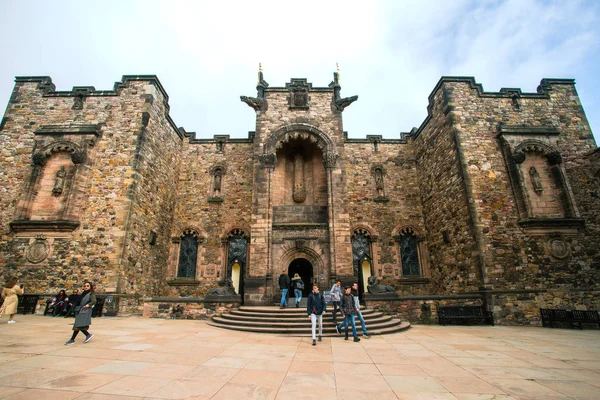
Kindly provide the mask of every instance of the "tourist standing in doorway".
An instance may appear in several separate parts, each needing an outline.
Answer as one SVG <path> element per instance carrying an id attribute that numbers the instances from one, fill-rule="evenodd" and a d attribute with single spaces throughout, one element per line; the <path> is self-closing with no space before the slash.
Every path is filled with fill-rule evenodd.
<path id="1" fill-rule="evenodd" d="M 337 316 L 336 318 L 337 313 L 340 308 L 341 300 L 341 281 L 338 280 L 332 287 L 330 291 L 331 296 L 332 300 L 333 310 L 332 317 L 334 325 L 335 324 L 337 324 Z"/>
<path id="2" fill-rule="evenodd" d="M 16 323 L 13 318 L 17 312 L 18 304 L 18 295 L 23 295 L 23 287 L 21 284 L 20 288 L 17 284 L 17 278 L 13 277 L 8 281 L 3 290 L 1 295 L 4 300 L 3 304 L 0 308 L 0 317 L 7 313 L 9 316 L 8 324 L 12 324 Z"/>
<path id="3" fill-rule="evenodd" d="M 296 308 L 298 308 L 301 300 L 302 298 L 302 292 L 304 289 L 304 283 L 298 273 L 295 273 L 293 278 L 292 279 L 292 287 L 294 290 L 295 299 L 296 303 Z"/>
<path id="4" fill-rule="evenodd" d="M 322 315 L 326 310 L 326 304 L 325 300 L 323 296 L 319 291 L 318 285 L 314 284 L 313 289 L 311 293 L 307 299 L 307 314 L 311 320 L 312 326 L 312 345 L 315 346 L 316 344 L 316 325 L 318 320 L 319 329 L 318 340 L 320 343 L 322 340 Z"/>
<path id="5" fill-rule="evenodd" d="M 287 306 L 287 293 L 290 286 L 290 279 L 288 275 L 287 274 L 285 269 L 283 269 L 281 274 L 279 277 L 278 281 L 280 288 L 281 292 L 281 296 L 280 309 L 286 308 Z"/>
<path id="6" fill-rule="evenodd" d="M 359 342 L 360 340 L 358 337 L 356 332 L 355 317 L 357 311 L 355 305 L 354 299 L 351 293 L 351 287 L 347 286 L 345 289 L 345 293 L 342 297 L 341 306 L 342 306 L 341 310 L 345 320 L 343 324 L 345 327 L 345 340 L 348 340 L 348 325 L 351 324 L 352 328 L 352 333 L 354 338 L 354 342 Z"/>
<path id="7" fill-rule="evenodd" d="M 368 334 L 366 326 L 364 319 L 360 310 L 360 306 L 359 289 L 358 283 L 354 283 L 351 290 L 351 293 L 354 299 L 355 303 L 356 313 L 360 321 L 363 333 L 363 337 L 369 339 L 370 337 Z"/>
<path id="8" fill-rule="evenodd" d="M 93 334 L 89 333 L 88 329 L 91 324 L 93 308 L 97 301 L 94 292 L 94 288 L 90 282 L 85 282 L 83 286 L 83 290 L 80 301 L 81 308 L 76 316 L 73 328 L 73 333 L 71 339 L 64 344 L 67 345 L 71 345 L 75 344 L 75 339 L 79 332 L 80 331 L 85 334 L 84 344 L 88 342 L 93 338 Z"/>

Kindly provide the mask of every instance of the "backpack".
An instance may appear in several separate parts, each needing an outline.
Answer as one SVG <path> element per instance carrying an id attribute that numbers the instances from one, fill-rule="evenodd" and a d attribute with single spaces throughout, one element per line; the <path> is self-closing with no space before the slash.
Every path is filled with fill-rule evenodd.
<path id="1" fill-rule="evenodd" d="M 300 290 L 303 290 L 304 288 L 304 282 L 300 279 L 296 281 L 296 288 Z"/>

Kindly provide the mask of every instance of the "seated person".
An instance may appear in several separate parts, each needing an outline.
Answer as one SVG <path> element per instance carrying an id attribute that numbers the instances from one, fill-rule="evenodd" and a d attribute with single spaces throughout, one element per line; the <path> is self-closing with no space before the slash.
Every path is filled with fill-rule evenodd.
<path id="1" fill-rule="evenodd" d="M 68 300 L 69 300 L 66 294 L 65 290 L 60 290 L 59 294 L 55 297 L 55 302 L 54 302 L 52 315 L 55 317 L 59 315 L 64 311 L 68 304 Z"/>
<path id="2" fill-rule="evenodd" d="M 66 309 L 66 313 L 65 318 L 69 317 L 70 315 L 75 314 L 75 311 L 76 307 L 79 307 L 79 302 L 80 298 L 79 291 L 78 289 L 74 289 L 72 294 L 68 298 L 68 303 Z"/>

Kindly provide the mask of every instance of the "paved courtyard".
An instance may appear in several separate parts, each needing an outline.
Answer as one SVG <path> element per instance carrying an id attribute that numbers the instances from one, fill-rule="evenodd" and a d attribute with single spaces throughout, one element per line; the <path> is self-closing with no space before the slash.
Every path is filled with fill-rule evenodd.
<path id="1" fill-rule="evenodd" d="M 18 315 L 16 324 L 8 325 L 3 317 L 0 326 L 0 398 L 21 399 L 285 399 L 414 399 L 425 400 L 448 399 L 474 400 L 493 399 L 600 399 L 600 330 L 588 329 L 584 331 L 530 327 L 461 327 L 415 326 L 404 332 L 370 339 L 355 343 L 338 338 L 325 338 L 313 348 L 308 334 L 304 338 L 233 332 L 211 327 L 200 321 L 145 319 L 141 317 L 94 318 L 91 332 L 96 335 L 88 344 L 82 344 L 83 334 L 78 336 L 76 345 L 68 347 L 62 344 L 70 337 L 72 319 Z"/>

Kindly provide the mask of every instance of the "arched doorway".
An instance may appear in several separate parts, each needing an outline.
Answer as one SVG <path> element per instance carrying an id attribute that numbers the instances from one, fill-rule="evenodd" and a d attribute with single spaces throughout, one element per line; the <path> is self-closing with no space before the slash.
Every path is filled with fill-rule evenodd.
<path id="1" fill-rule="evenodd" d="M 303 258 L 295 258 L 290 264 L 288 268 L 288 273 L 291 280 L 296 272 L 298 273 L 304 283 L 303 297 L 307 297 L 312 290 L 313 276 L 313 267 L 311 263 L 307 260 Z M 289 293 L 289 297 L 294 297 L 293 291 L 291 290 L 287 293 Z"/>

